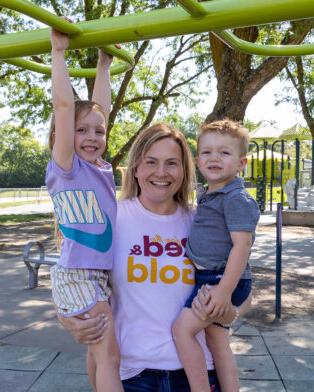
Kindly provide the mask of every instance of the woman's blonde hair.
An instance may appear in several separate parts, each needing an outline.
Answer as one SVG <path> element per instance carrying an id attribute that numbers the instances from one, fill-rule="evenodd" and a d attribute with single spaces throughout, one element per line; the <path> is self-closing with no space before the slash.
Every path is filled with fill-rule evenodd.
<path id="1" fill-rule="evenodd" d="M 169 138 L 175 141 L 180 147 L 182 154 L 182 161 L 184 176 L 183 181 L 179 189 L 174 196 L 174 200 L 181 206 L 185 208 L 190 207 L 193 200 L 193 192 L 195 181 L 195 170 L 193 158 L 185 137 L 180 131 L 165 123 L 157 123 L 142 131 L 135 140 L 129 152 L 127 169 L 125 174 L 123 177 L 121 199 L 130 199 L 139 196 L 141 190 L 139 186 L 137 178 L 135 176 L 136 170 L 141 161 L 154 143 L 165 138 Z"/>
<path id="2" fill-rule="evenodd" d="M 86 111 L 86 116 L 90 111 L 94 110 L 99 112 L 102 113 L 106 119 L 106 115 L 104 110 L 103 107 L 96 103 L 92 101 L 84 100 L 78 100 L 76 101 L 75 102 L 75 107 L 74 111 L 75 121 L 76 123 L 77 119 L 81 112 Z M 54 143 L 55 127 L 55 117 L 53 113 L 51 120 L 48 140 L 48 144 L 50 151 L 52 151 Z"/>

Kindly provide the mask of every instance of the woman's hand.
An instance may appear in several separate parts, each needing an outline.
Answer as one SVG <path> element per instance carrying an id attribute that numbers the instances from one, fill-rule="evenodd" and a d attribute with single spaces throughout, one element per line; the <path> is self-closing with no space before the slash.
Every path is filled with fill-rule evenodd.
<path id="1" fill-rule="evenodd" d="M 208 320 L 213 317 L 212 314 L 212 305 L 210 304 L 211 296 L 211 287 L 207 287 L 209 286 L 204 284 L 198 292 L 198 295 L 194 299 L 192 305 L 192 310 L 195 315 L 200 319 L 204 321 Z M 241 317 L 250 310 L 252 299 L 251 293 L 248 298 L 238 307 L 238 316 Z M 234 317 L 235 307 L 231 306 L 228 313 L 231 313 L 226 315 L 226 319 L 231 317 L 231 322 Z M 226 323 L 230 321 L 226 320 Z"/>
<path id="2" fill-rule="evenodd" d="M 88 314 L 84 314 L 84 318 L 70 317 L 65 317 L 58 315 L 59 322 L 61 323 L 63 327 L 69 331 L 77 342 L 83 344 L 96 344 L 103 339 L 103 333 L 106 328 L 108 322 L 108 318 L 103 314 L 101 314 L 91 319 Z"/>
<path id="3" fill-rule="evenodd" d="M 197 317 L 203 321 L 209 320 L 208 319 L 210 315 L 209 308 L 209 304 L 211 297 L 210 290 L 211 289 L 206 286 L 204 284 L 198 292 L 198 294 L 194 299 L 192 303 L 192 310 L 196 317 Z"/>
<path id="4" fill-rule="evenodd" d="M 228 314 L 232 305 L 231 300 L 231 294 L 233 293 L 228 293 L 225 289 L 221 284 L 213 285 L 210 289 L 210 294 L 211 296 L 210 301 L 207 307 L 207 310 L 211 318 L 220 318 Z"/>

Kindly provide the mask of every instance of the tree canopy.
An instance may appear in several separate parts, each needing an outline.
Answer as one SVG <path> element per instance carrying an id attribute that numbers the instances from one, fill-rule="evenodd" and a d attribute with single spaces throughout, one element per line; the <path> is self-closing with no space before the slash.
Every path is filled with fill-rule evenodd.
<path id="1" fill-rule="evenodd" d="M 116 168 L 122 162 L 138 133 L 153 121 L 168 119 L 175 121 L 176 115 L 180 118 L 180 104 L 184 103 L 186 107 L 197 110 L 198 102 L 210 91 L 208 81 L 215 76 L 217 80 L 217 100 L 213 109 L 204 120 L 208 122 L 225 117 L 240 121 L 244 120 L 246 108 L 253 97 L 273 78 L 287 66 L 289 58 L 285 57 L 269 57 L 265 58 L 240 53 L 230 49 L 210 33 L 164 39 L 160 41 L 145 41 L 127 44 L 124 46 L 134 54 L 134 67 L 123 75 L 112 78 L 113 94 L 113 104 L 107 131 L 108 145 L 107 157 Z M 51 113 L 50 94 L 50 82 L 48 77 L 31 73 L 3 63 L 0 72 L 1 85 L 0 90 L 1 104 L 9 106 L 15 123 L 23 127 L 29 127 L 47 122 Z M 142 12 L 174 5 L 175 1 L 163 0 L 112 0 L 108 1 L 98 0 L 49 0 L 33 0 L 33 2 L 59 15 L 65 15 L 75 21 L 122 15 L 133 12 Z M 300 44 L 310 33 L 314 25 L 314 20 L 307 20 L 235 29 L 234 33 L 239 37 L 248 41 L 269 44 Z M 0 33 L 6 33 L 34 28 L 38 23 L 9 10 L 3 9 L 0 24 Z M 67 60 L 70 67 L 95 67 L 97 50 L 91 49 L 69 51 Z M 90 99 L 92 92 L 93 80 L 89 79 L 82 80 L 72 79 L 76 95 L 82 97 L 85 93 Z M 50 63 L 50 55 L 32 56 L 34 61 Z"/>
<path id="2" fill-rule="evenodd" d="M 44 184 L 45 171 L 50 155 L 48 149 L 44 147 L 35 139 L 30 130 L 23 128 L 14 126 L 7 124 L 3 124 L 0 128 L 0 181 L 1 187 L 39 187 Z"/>

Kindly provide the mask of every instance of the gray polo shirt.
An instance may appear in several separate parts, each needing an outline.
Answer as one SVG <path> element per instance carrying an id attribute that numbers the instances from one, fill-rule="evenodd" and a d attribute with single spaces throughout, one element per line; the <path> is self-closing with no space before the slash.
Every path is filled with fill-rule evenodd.
<path id="1" fill-rule="evenodd" d="M 189 258 L 199 266 L 212 271 L 218 271 L 224 268 L 227 262 L 233 244 L 231 239 L 230 232 L 244 231 L 253 233 L 253 242 L 255 237 L 255 231 L 260 215 L 257 203 L 249 194 L 245 189 L 244 182 L 242 178 L 237 177 L 224 187 L 216 191 L 207 194 L 206 191 L 202 192 L 198 198 L 198 204 L 196 214 L 193 221 L 190 234 L 186 246 L 186 252 Z M 242 278 L 250 278 L 250 269 L 248 264 Z"/>

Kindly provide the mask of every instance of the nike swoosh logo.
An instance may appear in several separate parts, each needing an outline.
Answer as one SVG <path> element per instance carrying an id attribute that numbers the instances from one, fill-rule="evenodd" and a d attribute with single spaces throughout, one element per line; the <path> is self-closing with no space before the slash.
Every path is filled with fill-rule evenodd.
<path id="1" fill-rule="evenodd" d="M 59 223 L 59 227 L 64 237 L 65 237 L 74 241 L 89 248 L 96 250 L 103 253 L 109 250 L 112 244 L 112 226 L 109 217 L 105 214 L 107 222 L 107 226 L 104 232 L 99 234 L 94 234 L 85 232 L 78 229 L 67 227 Z"/>

